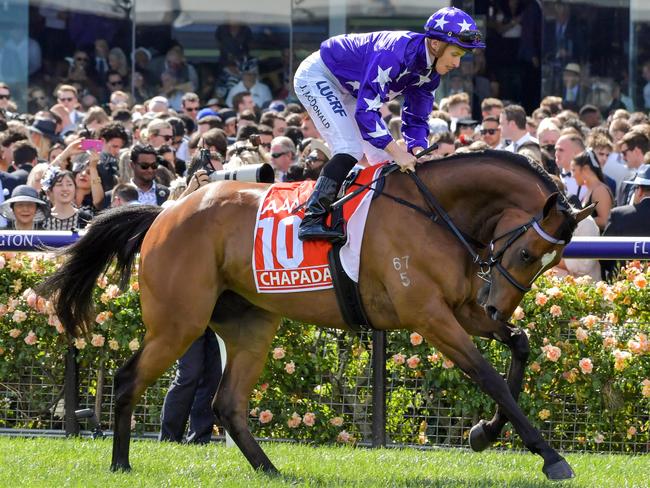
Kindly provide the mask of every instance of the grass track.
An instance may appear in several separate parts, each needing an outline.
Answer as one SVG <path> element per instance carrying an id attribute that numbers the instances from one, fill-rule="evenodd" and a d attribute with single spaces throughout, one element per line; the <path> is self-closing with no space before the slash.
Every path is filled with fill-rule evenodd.
<path id="1" fill-rule="evenodd" d="M 87 439 L 33 439 L 0 437 L 0 488 L 27 487 L 193 487 L 213 486 L 226 487 L 332 486 L 395 487 L 427 486 L 432 487 L 578 487 L 601 488 L 648 487 L 650 482 L 650 456 L 596 455 L 576 454 L 567 456 L 578 477 L 570 482 L 555 483 L 547 482 L 541 471 L 541 458 L 528 454 L 491 451 L 476 453 L 460 450 L 368 449 L 343 447 L 310 447 L 305 445 L 264 443 L 264 449 L 282 473 L 279 477 L 270 477 L 253 471 L 237 448 L 226 448 L 222 443 L 205 446 L 187 446 L 149 441 L 132 441 L 131 457 L 132 473 L 112 473 L 108 470 L 112 443 L 110 439 L 94 441 Z"/>

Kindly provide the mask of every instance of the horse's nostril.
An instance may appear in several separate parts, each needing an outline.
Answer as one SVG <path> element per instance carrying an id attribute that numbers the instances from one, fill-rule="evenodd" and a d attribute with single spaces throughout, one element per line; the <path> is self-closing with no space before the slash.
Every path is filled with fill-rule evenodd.
<path id="1" fill-rule="evenodd" d="M 499 320 L 499 316 L 500 314 L 497 308 L 491 305 L 490 305 L 485 308 L 487 314 L 489 318 L 496 321 Z"/>

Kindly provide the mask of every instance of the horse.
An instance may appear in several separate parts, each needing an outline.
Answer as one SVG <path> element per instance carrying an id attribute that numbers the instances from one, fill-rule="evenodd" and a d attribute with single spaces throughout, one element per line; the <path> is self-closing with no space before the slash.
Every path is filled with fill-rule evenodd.
<path id="1" fill-rule="evenodd" d="M 477 423 L 470 431 L 470 448 L 481 452 L 496 440 L 508 420 L 529 450 L 543 457 L 543 473 L 550 479 L 566 479 L 575 476 L 568 462 L 541 437 L 517 404 L 529 351 L 526 333 L 511 326 L 507 321 L 538 275 L 557 263 L 578 222 L 591 214 L 593 207 L 578 211 L 570 206 L 549 174 L 529 159 L 501 151 L 488 151 L 458 155 L 418 165 L 416 174 L 396 172 L 386 177 L 382 195 L 374 200 L 369 210 L 362 244 L 359 280 L 360 294 L 367 316 L 376 330 L 406 329 L 419 333 L 470 377 L 497 405 L 493 419 Z M 111 470 L 129 470 L 130 422 L 133 408 L 145 390 L 184 353 L 209 325 L 225 342 L 227 358 L 221 382 L 212 404 L 215 414 L 253 468 L 274 474 L 278 471 L 249 431 L 247 401 L 260 375 L 282 316 L 321 326 L 347 329 L 332 289 L 297 293 L 261 294 L 255 288 L 252 267 L 252 236 L 260 200 L 269 185 L 230 181 L 210 183 L 166 209 L 141 205 L 116 208 L 99 215 L 82 238 L 62 252 L 68 259 L 37 291 L 52 298 L 59 318 L 69 334 L 88 333 L 92 325 L 92 291 L 97 279 L 116 257 L 122 285 L 127 285 L 138 251 L 142 320 L 147 330 L 140 349 L 115 373 L 115 419 Z M 508 346 L 513 356 L 505 380 L 477 350 L 471 335 L 496 340 Z"/>

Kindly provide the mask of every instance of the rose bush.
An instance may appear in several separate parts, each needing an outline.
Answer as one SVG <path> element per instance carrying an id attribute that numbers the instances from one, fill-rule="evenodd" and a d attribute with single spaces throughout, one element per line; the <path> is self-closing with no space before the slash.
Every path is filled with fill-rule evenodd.
<path id="1" fill-rule="evenodd" d="M 539 279 L 514 313 L 511 321 L 529 335 L 531 354 L 519 403 L 533 423 L 553 442 L 564 448 L 647 451 L 650 444 L 650 293 L 648 265 L 635 262 L 624 270 L 618 283 L 591 283 L 587 278 L 558 278 L 549 273 Z M 48 255 L 1 253 L 0 264 L 0 384 L 27 385 L 36 372 L 56 387 L 54 392 L 25 387 L 25 391 L 0 395 L 0 425 L 12 427 L 39 427 L 38 416 L 21 419 L 19 411 L 26 397 L 42 418 L 53 415 L 63 379 L 64 356 L 69 344 L 75 345 L 81 372 L 89 377 L 81 386 L 96 395 L 98 369 L 104 371 L 108 383 L 114 371 L 139 347 L 144 333 L 140 318 L 138 285 L 135 281 L 122 293 L 109 278 L 101 278 L 95 291 L 96 315 L 93 329 L 70 343 L 49 302 L 32 291 L 45 275 L 53 271 L 58 264 Z M 372 346 L 358 337 L 285 320 L 269 352 L 266 367 L 250 401 L 250 423 L 256 436 L 316 442 L 354 442 L 370 438 L 369 412 L 371 403 L 370 362 Z M 472 422 L 493 416 L 494 403 L 477 389 L 450 360 L 430 346 L 419 334 L 404 331 L 389 333 L 387 352 L 387 432 L 392 441 L 408 443 L 464 443 Z M 511 353 L 499 343 L 477 340 L 478 347 L 499 371 L 506 372 Z M 501 441 L 506 444 L 518 442 L 508 429 Z M 162 396 L 146 401 L 161 406 Z"/>

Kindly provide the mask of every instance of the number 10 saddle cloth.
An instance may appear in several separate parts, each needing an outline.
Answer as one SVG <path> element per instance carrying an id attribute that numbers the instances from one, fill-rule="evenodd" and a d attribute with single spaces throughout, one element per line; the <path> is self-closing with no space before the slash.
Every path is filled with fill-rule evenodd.
<path id="1" fill-rule="evenodd" d="M 298 239 L 298 229 L 305 212 L 304 204 L 311 193 L 315 183 L 313 180 L 293 183 L 280 183 L 271 185 L 260 203 L 254 234 L 253 269 L 256 286 L 259 293 L 284 293 L 303 292 L 328 289 L 333 287 L 332 276 L 328 262 L 328 254 L 332 248 L 332 244 L 325 241 L 311 241 L 303 242 Z M 368 189 L 343 204 L 343 218 L 346 224 L 346 241 L 340 249 L 340 262 L 345 272 L 352 281 L 358 282 L 360 254 L 365 222 L 374 192 Z M 348 186 L 348 192 L 375 180 L 382 170 L 383 165 L 377 165 L 361 170 L 352 184 Z"/>

